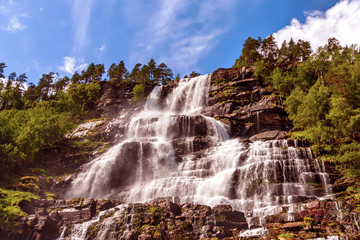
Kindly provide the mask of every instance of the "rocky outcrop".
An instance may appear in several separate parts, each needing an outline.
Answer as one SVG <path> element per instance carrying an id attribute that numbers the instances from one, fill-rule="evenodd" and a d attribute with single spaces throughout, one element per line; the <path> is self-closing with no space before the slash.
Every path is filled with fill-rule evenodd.
<path id="1" fill-rule="evenodd" d="M 56 239 L 60 237 L 70 240 L 76 230 L 82 230 L 86 239 L 98 239 L 101 234 L 101 239 L 142 239 L 184 239 L 217 238 L 236 237 L 241 230 L 248 227 L 244 214 L 242 212 L 234 211 L 229 205 L 224 205 L 216 206 L 212 208 L 204 205 L 188 204 L 180 204 L 172 202 L 166 199 L 160 200 L 156 200 L 150 203 L 136 204 L 120 204 L 120 202 L 108 200 L 98 200 L 78 198 L 66 201 L 64 200 L 37 200 L 22 202 L 19 205 L 23 211 L 27 213 L 27 217 L 23 217 L 21 226 L 17 234 L 9 235 L 3 231 L 0 235 L 7 239 Z M 78 225 L 85 222 L 90 224 Z"/>
<path id="2" fill-rule="evenodd" d="M 351 200 L 333 200 L 315 201 L 296 205 L 292 207 L 292 212 L 288 209 L 280 209 L 278 214 L 267 216 L 266 219 L 266 224 L 267 234 L 266 239 L 273 239 L 282 235 L 288 234 L 290 238 L 288 239 L 319 239 L 317 238 L 328 239 L 346 239 L 359 239 L 359 229 L 360 213 L 356 210 L 358 205 Z"/>
<path id="3" fill-rule="evenodd" d="M 81 227 L 87 239 L 99 238 L 102 233 L 102 239 L 183 239 L 206 239 L 219 238 L 240 239 L 239 232 L 248 228 L 244 214 L 226 205 L 212 207 L 195 204 L 181 204 L 165 200 L 159 200 L 149 203 L 120 205 L 120 201 L 84 199 L 80 198 L 68 200 L 37 200 L 20 202 L 19 207 L 29 215 L 22 218 L 18 233 L 1 232 L 0 238 L 21 239 L 55 239 L 61 236 L 66 239 Z M 218 69 L 212 75 L 208 106 L 203 109 L 203 115 L 216 118 L 229 126 L 230 135 L 251 141 L 278 139 L 283 139 L 292 126 L 282 105 L 281 98 L 277 97 L 275 90 L 267 86 L 254 76 L 252 69 Z M 86 146 L 85 152 L 83 148 L 60 149 L 48 155 L 44 154 L 44 159 L 56 156 L 64 169 L 77 169 L 81 163 L 88 161 L 107 149 L 110 145 L 124 139 L 130 120 L 134 113 L 135 106 L 131 100 L 131 87 L 120 89 L 104 83 L 101 96 L 92 114 L 100 118 L 84 123 L 67 136 L 70 140 L 76 139 L 78 145 Z M 356 205 L 348 201 L 318 201 L 296 206 L 295 212 L 282 208 L 276 214 L 266 217 L 267 239 L 281 238 L 278 236 L 290 232 L 296 238 L 312 238 L 339 235 L 345 232 L 349 236 L 355 236 L 358 229 L 357 222 L 360 218 L 355 211 Z M 194 158 L 201 155 L 208 148 L 214 144 L 208 133 L 212 127 L 206 123 L 204 116 L 200 115 L 189 116 L 177 115 L 170 128 L 174 130 L 168 134 L 178 162 L 182 155 L 192 153 Z M 135 141 L 125 143 L 121 154 L 117 157 L 126 160 L 117 162 L 111 169 L 113 176 L 107 187 L 121 191 L 128 191 L 127 186 L 133 183 L 137 167 L 138 151 L 145 160 L 152 152 L 150 143 Z M 62 196 L 65 186 L 71 182 L 71 175 L 54 180 L 50 190 Z M 235 189 L 239 180 L 238 172 L 235 172 L 230 190 L 230 198 L 239 198 L 241 193 L 236 193 Z M 161 98 L 165 99 L 179 82 L 173 81 L 162 87 Z M 144 160 L 143 169 L 151 175 L 153 170 Z M 258 218 L 254 226 L 261 226 Z M 87 227 L 79 225 L 85 222 L 89 223 Z M 340 205 L 345 209 L 338 211 Z M 159 121 L 154 116 L 153 121 Z"/>
<path id="4" fill-rule="evenodd" d="M 131 109 L 135 108 L 135 103 L 131 100 L 132 96 L 132 90 L 135 84 L 116 84 L 109 82 L 101 82 L 101 88 L 100 97 L 96 103 L 94 109 L 91 113 L 97 117 L 102 117 L 111 118 L 117 116 L 118 113 L 125 109 Z"/>
<path id="5" fill-rule="evenodd" d="M 264 235 L 241 237 L 248 228 L 244 213 L 235 211 L 228 205 L 221 205 L 213 207 L 195 204 L 178 204 L 176 199 L 162 199 L 147 203 L 126 204 L 113 200 L 98 200 L 78 198 L 68 200 L 34 200 L 30 201 L 24 200 L 18 203 L 21 210 L 27 213 L 13 228 L 11 232 L 6 231 L 0 226 L 0 239 L 58 239 L 61 235 L 61 239 L 70 239 L 78 231 L 82 232 L 85 239 L 103 239 L 163 239 L 260 239 L 279 239 L 283 237 L 290 239 L 358 239 L 360 216 L 357 203 L 350 199 L 338 200 L 318 200 L 306 203 L 297 204 L 291 207 L 280 207 L 274 210 L 275 214 L 265 217 L 265 230 L 261 231 Z"/>
<path id="6" fill-rule="evenodd" d="M 292 123 L 288 120 L 287 115 L 283 108 L 281 99 L 276 95 L 276 91 L 272 88 L 263 84 L 261 80 L 253 76 L 252 69 L 238 69 L 233 68 L 229 69 L 218 69 L 212 74 L 209 101 L 208 106 L 203 110 L 203 114 L 213 117 L 230 126 L 230 135 L 234 137 L 247 138 L 266 131 L 289 131 Z M 273 139 L 284 138 L 283 134 L 277 134 Z"/>

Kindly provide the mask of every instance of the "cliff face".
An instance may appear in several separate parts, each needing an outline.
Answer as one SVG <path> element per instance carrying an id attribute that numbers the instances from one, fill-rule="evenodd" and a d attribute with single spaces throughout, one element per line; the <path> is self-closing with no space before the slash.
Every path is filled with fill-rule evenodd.
<path id="1" fill-rule="evenodd" d="M 232 210 L 230 206 L 224 205 L 211 208 L 205 205 L 187 204 L 176 203 L 176 199 L 167 199 L 155 200 L 149 203 L 143 203 L 120 205 L 122 203 L 115 200 L 99 200 L 78 198 L 69 200 L 47 200 L 23 201 L 19 203 L 21 209 L 29 215 L 21 219 L 11 230 L 12 234 L 0 230 L 0 239 L 50 239 L 71 239 L 70 235 L 79 237 L 83 236 L 87 239 L 260 239 L 249 232 L 241 236 L 240 232 L 248 227 L 244 213 Z M 266 217 L 266 226 L 261 239 L 280 239 L 286 237 L 286 239 L 310 239 L 332 237 L 326 239 L 358 239 L 360 215 L 356 210 L 357 205 L 351 200 L 341 201 L 323 200 L 294 205 L 291 211 L 286 207 L 275 209 L 274 214 Z M 84 222 L 90 222 L 90 227 L 80 224 Z M 99 211 L 103 211 L 101 216 L 98 215 Z"/>
<path id="2" fill-rule="evenodd" d="M 79 238 L 86 235 L 86 239 L 186 239 L 217 238 L 236 237 L 239 231 L 248 227 L 244 214 L 240 212 L 232 210 L 230 206 L 224 205 L 211 208 L 205 205 L 185 204 L 175 203 L 166 199 L 156 200 L 149 203 L 142 203 L 119 205 L 121 203 L 115 200 L 98 200 L 78 198 L 66 201 L 64 200 L 44 200 L 21 203 L 22 210 L 30 214 L 21 220 L 21 224 L 18 228 L 22 230 L 22 234 L 17 236 L 10 236 L 11 239 L 58 239 L 61 235 L 61 239 L 70 239 L 75 236 Z M 90 226 L 81 226 L 81 223 L 91 220 Z M 101 216 L 97 216 L 99 211 L 103 211 Z M 4 234 L 3 239 L 7 239 Z"/>
<path id="3" fill-rule="evenodd" d="M 230 126 L 230 134 L 234 137 L 247 138 L 254 137 L 250 140 L 265 139 L 279 139 L 285 137 L 284 132 L 290 130 L 292 123 L 288 120 L 287 115 L 283 108 L 281 100 L 275 95 L 276 91 L 272 88 L 266 85 L 260 80 L 254 76 L 250 69 L 232 69 L 218 69 L 212 74 L 209 101 L 209 105 L 204 110 L 204 114 L 220 120 Z"/>
<path id="4" fill-rule="evenodd" d="M 116 239 L 122 236 L 126 239 L 168 239 L 185 238 L 189 239 L 210 238 L 224 238 L 239 239 L 239 231 L 248 227 L 244 213 L 232 210 L 230 206 L 222 205 L 211 208 L 205 205 L 181 204 L 165 199 L 142 204 L 128 204 L 123 208 L 115 207 L 120 204 L 120 200 L 99 200 L 78 198 L 69 200 L 44 200 L 21 203 L 21 209 L 29 215 L 21 220 L 21 235 L 12 235 L 10 239 L 52 239 L 60 237 L 62 233 L 65 239 L 74 229 L 74 225 L 98 218 L 99 211 L 110 210 L 89 227 L 84 234 L 90 239 L 100 238 L 100 231 L 109 220 L 111 225 L 106 239 Z M 276 96 L 276 91 L 255 77 L 251 69 L 218 69 L 212 74 L 207 106 L 202 111 L 203 115 L 213 117 L 227 125 L 229 134 L 233 137 L 240 138 L 246 142 L 261 140 L 283 139 L 292 126 L 282 105 L 281 99 Z M 114 89 L 110 84 L 104 83 L 101 96 L 94 110 L 88 116 L 93 120 L 86 121 L 67 135 L 68 140 L 77 142 L 76 147 L 69 145 L 44 153 L 44 159 L 56 158 L 63 169 L 78 169 L 81 164 L 89 161 L 108 149 L 111 145 L 124 139 L 130 120 L 142 107 L 134 104 L 131 100 L 131 87 Z M 352 202 L 339 202 L 323 201 L 306 205 L 305 210 L 301 207 L 295 208 L 296 218 L 288 220 L 288 209 L 278 209 L 278 213 L 265 219 L 269 239 L 293 230 L 297 237 L 321 237 L 320 231 L 335 235 L 340 234 L 336 229 L 349 228 L 348 233 L 352 234 L 358 230 L 357 226 L 350 227 L 334 216 L 345 211 L 337 209 L 327 215 L 323 213 L 342 204 L 350 219 L 358 219 L 358 215 L 350 212 L 356 208 Z M 207 125 L 203 116 L 183 116 L 179 115 L 171 126 L 174 130 L 171 143 L 178 161 L 181 161 L 181 157 L 194 152 L 200 156 L 212 144 L 206 135 Z M 132 172 L 136 171 L 136 162 L 139 143 L 130 143 L 127 158 L 135 160 L 128 164 L 126 169 L 117 169 L 116 182 L 132 182 L 131 178 L 124 180 Z M 56 193 L 61 197 L 74 175 L 55 179 L 52 183 L 42 186 L 43 190 Z M 173 81 L 162 87 L 160 99 L 164 100 L 178 84 L 178 81 Z M 190 136 L 193 140 L 193 148 L 189 149 L 185 138 Z M 305 217 L 313 218 L 312 227 L 308 227 Z M 332 225 L 321 223 L 329 219 L 337 223 Z M 164 105 L 166 101 L 160 101 L 160 106 Z M 312 233 L 305 236 L 302 231 Z M 10 236 L 3 232 L 0 236 Z M 180 130 L 186 125 L 186 131 Z"/>

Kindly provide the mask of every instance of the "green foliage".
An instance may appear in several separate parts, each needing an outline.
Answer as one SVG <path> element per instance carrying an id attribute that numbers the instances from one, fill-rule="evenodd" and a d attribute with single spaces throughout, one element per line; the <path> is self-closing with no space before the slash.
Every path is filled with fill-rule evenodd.
<path id="1" fill-rule="evenodd" d="M 341 170 L 346 173 L 353 176 L 360 177 L 360 144 L 356 141 L 354 141 L 349 144 L 344 144 L 340 146 L 336 160 L 336 162 Z"/>
<path id="2" fill-rule="evenodd" d="M 108 71 L 109 81 L 115 84 L 118 84 L 126 82 L 130 80 L 129 78 L 129 74 L 125 66 L 125 65 L 124 61 L 120 61 L 120 63 L 118 64 L 113 63 L 110 67 Z"/>
<path id="3" fill-rule="evenodd" d="M 6 175 L 10 175 L 15 172 L 20 173 L 25 170 L 35 166 L 38 154 L 47 148 L 54 147 L 62 142 L 64 134 L 71 129 L 72 124 L 93 109 L 100 96 L 101 90 L 104 85 L 103 76 L 105 72 L 104 65 L 91 63 L 82 73 L 75 72 L 72 77 L 60 77 L 57 73 L 49 72 L 42 75 L 37 85 L 29 82 L 27 90 L 23 85 L 27 79 L 25 74 L 18 75 L 14 72 L 9 74 L 7 83 L 0 82 L 0 180 L 5 181 Z M 150 88 L 160 84 L 165 84 L 172 79 L 172 71 L 165 63 L 157 64 L 152 58 L 146 65 L 136 64 L 132 72 L 128 72 L 123 61 L 118 64 L 112 64 L 109 69 L 107 75 L 115 94 L 118 94 L 120 88 L 133 89 L 134 99 L 138 104 L 145 99 L 145 88 Z M 5 63 L 0 63 L 0 77 L 4 77 Z"/>
<path id="4" fill-rule="evenodd" d="M 53 146 L 57 142 L 62 139 L 63 135 L 70 129 L 71 125 L 70 115 L 63 113 L 58 113 L 51 107 L 49 102 L 43 102 L 36 107 L 25 110 L 4 110 L 0 112 L 0 122 L 2 127 L 0 129 L 0 172 L 9 169 L 20 169 L 33 164 L 33 161 L 37 153 L 42 149 Z"/>
<path id="5" fill-rule="evenodd" d="M 135 65 L 132 71 L 129 76 L 132 82 L 136 82 L 136 83 L 145 85 L 152 86 L 163 84 L 165 84 L 171 80 L 173 79 L 173 74 L 171 69 L 167 67 L 166 63 L 156 64 L 155 59 L 151 59 L 146 65 L 138 64 Z"/>
<path id="6" fill-rule="evenodd" d="M 319 48 L 316 52 L 312 53 L 310 43 L 302 40 L 296 42 L 292 39 L 283 42 L 280 48 L 278 48 L 273 37 L 270 36 L 263 40 L 249 37 L 243 46 L 241 55 L 235 62 L 233 67 L 251 67 L 254 71 L 254 76 L 271 85 L 279 91 L 281 98 L 285 99 L 285 108 L 297 131 L 291 133 L 291 137 L 308 141 L 313 151 L 317 157 L 326 154 L 334 157 L 338 169 L 347 176 L 360 178 L 360 147 L 360 53 L 356 45 L 342 47 L 339 41 L 334 38 L 330 38 L 327 44 Z M 223 84 L 220 80 L 213 84 Z"/>
<path id="7" fill-rule="evenodd" d="M 16 220 L 17 220 L 21 217 L 26 215 L 26 213 L 22 212 L 18 205 L 18 204 L 21 200 L 26 201 L 30 201 L 33 199 L 38 199 L 39 197 L 31 193 L 4 189 L 0 187 L 0 224 L 9 230 L 12 226 L 14 224 L 10 222 Z"/>
<path id="8" fill-rule="evenodd" d="M 99 84 L 92 82 L 94 83 L 82 84 L 71 84 L 66 94 L 64 95 L 62 100 L 61 100 L 66 107 L 74 112 L 83 112 L 91 109 L 91 108 L 96 101 L 98 99 L 101 88 Z"/>
<path id="9" fill-rule="evenodd" d="M 224 78 L 218 78 L 220 79 L 216 79 L 213 81 L 213 85 L 222 85 L 226 83 L 226 79 Z"/>
<path id="10" fill-rule="evenodd" d="M 136 84 L 138 85 L 134 85 L 136 86 L 134 87 L 132 92 L 133 96 L 132 100 L 137 103 L 139 103 L 145 100 L 145 86 L 142 84 Z"/>
<path id="11" fill-rule="evenodd" d="M 272 85 L 279 90 L 280 94 L 285 97 L 289 96 L 291 92 L 295 87 L 295 80 L 292 74 L 289 73 L 284 71 L 280 68 L 275 68 L 271 73 L 270 77 L 269 75 L 269 80 Z"/>
<path id="12" fill-rule="evenodd" d="M 302 130 L 291 134 L 293 137 L 303 139 L 309 141 L 312 145 L 312 149 L 317 156 L 324 154 L 328 154 L 335 155 L 335 161 L 339 170 L 348 176 L 360 178 L 360 156 L 359 152 L 360 148 L 359 140 L 360 124 L 360 54 L 355 46 L 342 48 L 336 39 L 329 39 L 328 45 L 319 48 L 317 52 L 312 55 L 307 57 L 305 61 L 289 69 L 277 68 L 272 72 L 270 81 L 272 85 L 280 91 L 281 95 L 286 97 L 285 106 L 290 118 L 293 122 L 295 127 Z"/>
<path id="13" fill-rule="evenodd" d="M 260 54 L 258 51 L 258 49 L 261 45 L 261 40 L 260 38 L 256 39 L 249 37 L 245 42 L 243 46 L 242 53 L 242 55 L 236 61 L 233 67 L 237 67 L 238 68 L 244 66 L 248 66 L 255 62 L 256 60 L 260 58 Z"/>
<path id="14" fill-rule="evenodd" d="M 278 237 L 280 239 L 284 239 L 289 240 L 294 239 L 293 235 L 289 233 L 282 233 L 284 234 L 279 234 Z"/>
<path id="15" fill-rule="evenodd" d="M 163 211 L 163 209 L 159 207 L 155 206 L 149 208 L 149 212 L 154 213 L 162 213 Z"/>
<path id="16" fill-rule="evenodd" d="M 6 76 L 3 75 L 4 71 L 4 68 L 8 67 L 4 64 L 6 63 L 0 63 L 0 78 L 4 78 Z"/>
<path id="17" fill-rule="evenodd" d="M 254 64 L 254 76 L 259 78 L 262 79 L 263 79 L 267 82 L 269 81 L 269 77 L 272 69 L 272 64 L 268 61 L 263 60 L 265 59 L 258 59 Z"/>
<path id="18" fill-rule="evenodd" d="M 1 230 L 8 233 L 9 239 L 12 239 L 12 236 L 21 234 L 24 228 L 22 225 L 21 217 L 27 216 L 27 214 L 21 210 L 19 206 L 20 202 L 29 202 L 35 199 L 39 199 L 39 196 L 33 194 L 28 192 L 17 191 L 0 188 L 0 218 Z M 32 224 L 31 220 L 25 224 L 29 225 Z"/>
<path id="19" fill-rule="evenodd" d="M 286 99 L 285 104 L 287 113 L 289 114 L 290 119 L 294 119 L 296 118 L 298 113 L 298 109 L 302 102 L 306 96 L 306 94 L 302 91 L 300 87 L 296 87 Z"/>
<path id="20" fill-rule="evenodd" d="M 314 223 L 314 219 L 310 217 L 304 217 L 304 221 L 307 227 L 311 227 Z"/>

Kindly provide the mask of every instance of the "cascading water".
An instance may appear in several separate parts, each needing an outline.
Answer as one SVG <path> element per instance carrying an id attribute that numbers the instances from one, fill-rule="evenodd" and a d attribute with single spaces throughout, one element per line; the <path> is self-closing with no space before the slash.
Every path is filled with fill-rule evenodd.
<path id="1" fill-rule="evenodd" d="M 270 214 L 277 207 L 325 196 L 331 193 L 328 182 L 328 176 L 322 163 L 312 157 L 310 149 L 298 146 L 298 141 L 277 140 L 249 143 L 242 142 L 238 139 L 230 139 L 224 125 L 215 119 L 201 115 L 202 107 L 207 104 L 210 81 L 210 75 L 180 80 L 179 84 L 165 100 L 161 98 L 161 87 L 156 87 L 149 96 L 143 111 L 134 117 L 128 125 L 127 138 L 110 149 L 104 154 L 84 166 L 82 171 L 73 182 L 71 188 L 67 193 L 67 197 L 90 197 L 95 198 L 120 197 L 127 202 L 142 202 L 161 197 L 178 197 L 182 203 L 191 202 L 212 206 L 220 204 L 229 204 L 235 209 L 246 213 L 250 225 L 261 225 L 264 216 Z M 253 223 L 254 219 L 258 219 L 258 223 Z M 160 105 L 159 101 L 167 101 Z"/>

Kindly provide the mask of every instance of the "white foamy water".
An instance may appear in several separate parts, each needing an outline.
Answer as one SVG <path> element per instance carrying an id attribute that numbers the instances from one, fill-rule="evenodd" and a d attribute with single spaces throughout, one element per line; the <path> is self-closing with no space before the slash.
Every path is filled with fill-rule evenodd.
<path id="1" fill-rule="evenodd" d="M 213 206 L 221 204 L 230 204 L 234 209 L 245 212 L 249 225 L 262 226 L 264 216 L 275 213 L 280 206 L 286 206 L 290 204 L 323 197 L 331 193 L 328 177 L 323 162 L 314 159 L 309 148 L 299 147 L 297 141 L 277 140 L 249 143 L 242 142 L 238 139 L 230 139 L 225 127 L 222 123 L 214 119 L 200 114 L 203 107 L 207 104 L 210 81 L 210 74 L 190 79 L 182 79 L 174 90 L 165 99 L 161 99 L 161 87 L 156 87 L 149 96 L 143 111 L 132 118 L 128 126 L 126 139 L 111 148 L 101 156 L 86 164 L 73 182 L 71 188 L 67 193 L 67 197 L 84 197 L 99 198 L 120 196 L 127 202 L 143 202 L 162 197 L 179 197 L 181 203 L 191 202 Z"/>

